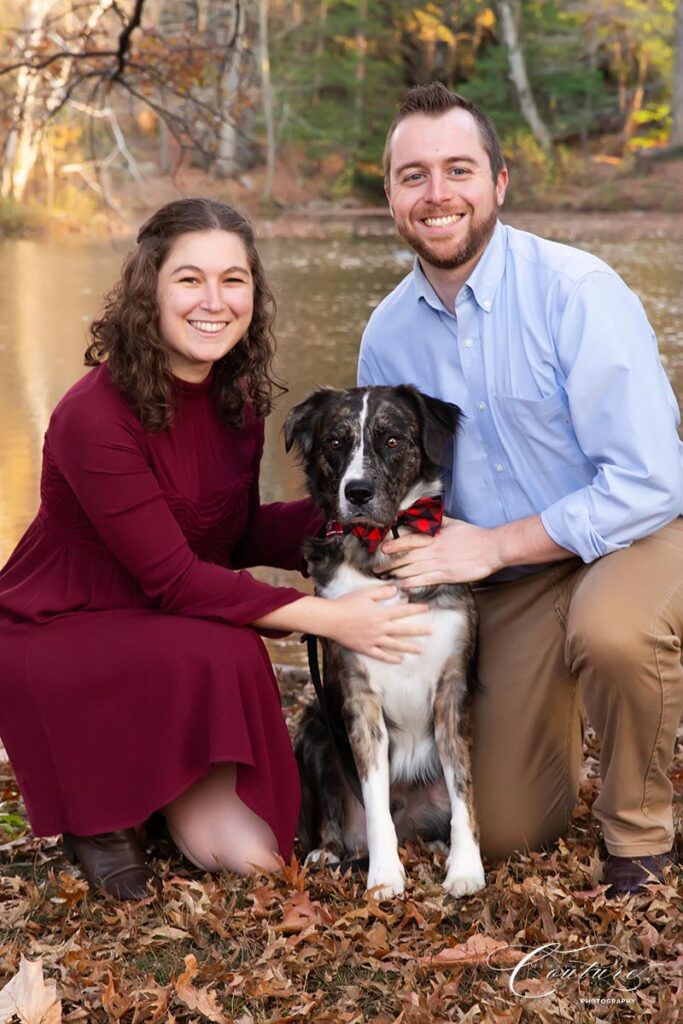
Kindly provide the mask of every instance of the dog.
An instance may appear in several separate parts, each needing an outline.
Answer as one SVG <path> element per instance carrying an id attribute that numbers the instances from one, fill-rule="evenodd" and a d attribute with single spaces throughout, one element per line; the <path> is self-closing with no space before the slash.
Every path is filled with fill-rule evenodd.
<path id="1" fill-rule="evenodd" d="M 469 709 L 472 692 L 468 670 L 476 639 L 476 608 L 468 586 L 450 584 L 403 590 L 392 600 L 426 602 L 431 630 L 420 654 L 404 654 L 401 664 L 389 664 L 324 640 L 324 709 L 317 700 L 305 709 L 293 740 L 302 782 L 302 806 L 297 834 L 309 861 L 331 863 L 369 853 L 367 887 L 378 900 L 402 894 L 406 876 L 398 854 L 398 839 L 451 840 L 444 886 L 455 898 L 479 890 L 485 882 L 472 795 L 470 764 Z M 439 461 L 444 444 L 453 439 L 461 411 L 455 406 L 406 386 L 316 390 L 292 409 L 284 426 L 285 448 L 297 450 L 305 475 L 308 491 L 328 521 L 326 536 L 306 539 L 304 553 L 317 595 L 334 599 L 360 587 L 378 586 L 378 572 L 390 580 L 391 560 L 377 544 L 398 520 L 398 536 L 439 516 L 442 506 Z M 343 721 L 358 775 L 355 781 L 344 769 L 343 747 L 333 736 Z"/>

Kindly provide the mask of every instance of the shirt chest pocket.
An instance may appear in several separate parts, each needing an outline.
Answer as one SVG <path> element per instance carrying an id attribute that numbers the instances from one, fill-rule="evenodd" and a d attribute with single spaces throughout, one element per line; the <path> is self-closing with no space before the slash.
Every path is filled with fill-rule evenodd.
<path id="1" fill-rule="evenodd" d="M 504 435 L 511 448 L 521 454 L 532 468 L 547 472 L 568 464 L 574 465 L 587 461 L 577 441 L 571 421 L 566 393 L 561 389 L 546 398 L 534 400 L 505 396 L 494 396 L 502 422 Z"/>

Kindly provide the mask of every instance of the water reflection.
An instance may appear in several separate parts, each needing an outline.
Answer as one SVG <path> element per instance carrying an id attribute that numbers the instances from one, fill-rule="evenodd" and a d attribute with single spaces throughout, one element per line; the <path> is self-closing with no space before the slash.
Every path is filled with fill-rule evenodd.
<path id="1" fill-rule="evenodd" d="M 0 564 L 4 562 L 37 508 L 41 445 L 50 411 L 69 386 L 83 373 L 82 355 L 87 339 L 87 323 L 99 310 L 103 294 L 115 280 L 127 247 L 21 241 L 0 243 L 0 433 Z M 287 409 L 316 384 L 350 385 L 355 382 L 356 354 L 363 327 L 376 303 L 409 271 L 413 257 L 393 239 L 355 240 L 274 240 L 261 243 L 261 251 L 278 299 L 279 369 L 291 388 L 270 419 L 262 479 L 264 500 L 300 494 L 299 470 L 283 454 L 279 431 Z M 665 365 L 680 400 L 683 396 L 683 301 L 679 284 L 683 277 L 683 248 L 678 241 L 588 242 L 583 246 L 608 261 L 640 295 L 658 336 Z"/>

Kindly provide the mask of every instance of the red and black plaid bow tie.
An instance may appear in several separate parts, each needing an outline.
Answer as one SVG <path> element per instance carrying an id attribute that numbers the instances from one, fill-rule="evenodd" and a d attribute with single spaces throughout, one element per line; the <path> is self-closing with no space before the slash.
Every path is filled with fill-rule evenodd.
<path id="1" fill-rule="evenodd" d="M 400 511 L 395 522 L 396 527 L 405 526 L 414 532 L 435 536 L 441 526 L 444 510 L 442 496 L 420 498 L 411 506 Z M 351 532 L 366 545 L 369 553 L 373 555 L 392 527 L 377 527 L 362 523 L 353 523 L 346 527 L 335 521 L 328 521 L 326 529 L 326 537 L 338 536 Z"/>

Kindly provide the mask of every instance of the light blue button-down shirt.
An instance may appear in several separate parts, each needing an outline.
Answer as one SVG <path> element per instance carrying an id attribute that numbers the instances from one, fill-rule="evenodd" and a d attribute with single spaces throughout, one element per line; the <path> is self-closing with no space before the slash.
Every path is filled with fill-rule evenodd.
<path id="1" fill-rule="evenodd" d="M 482 257 L 456 299 L 454 316 L 443 304 L 427 280 L 417 259 L 412 272 L 374 310 L 362 339 L 358 377 L 360 385 L 412 383 L 426 393 L 457 404 L 465 414 L 453 451 L 444 454 L 447 514 L 488 528 L 538 513 L 550 537 L 588 563 L 650 533 L 683 513 L 683 445 L 676 434 L 681 415 L 660 361 L 655 336 L 638 298 L 609 266 L 589 253 L 498 224 Z"/>

